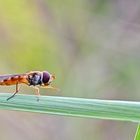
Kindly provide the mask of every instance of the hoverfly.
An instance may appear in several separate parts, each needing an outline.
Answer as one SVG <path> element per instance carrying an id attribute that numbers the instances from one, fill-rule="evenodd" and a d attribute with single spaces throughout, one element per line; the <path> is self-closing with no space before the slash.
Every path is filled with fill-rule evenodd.
<path id="1" fill-rule="evenodd" d="M 37 101 L 39 101 L 39 95 L 40 95 L 39 91 L 39 87 L 36 86 L 39 86 L 45 88 L 57 89 L 51 86 L 51 82 L 55 79 L 55 76 L 51 74 L 47 71 L 32 71 L 27 73 L 22 74 L 6 75 L 0 75 L 0 85 L 5 86 L 16 85 L 16 89 L 14 93 L 8 98 L 6 99 L 8 100 L 14 97 L 19 90 L 19 84 L 25 84 L 29 86 L 31 86 L 36 89 L 35 95 L 36 94 L 37 96 Z"/>

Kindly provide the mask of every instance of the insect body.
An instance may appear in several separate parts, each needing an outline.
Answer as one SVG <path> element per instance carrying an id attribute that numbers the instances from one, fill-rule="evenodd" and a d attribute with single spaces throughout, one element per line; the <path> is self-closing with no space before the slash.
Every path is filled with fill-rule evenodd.
<path id="1" fill-rule="evenodd" d="M 36 89 L 36 95 L 40 95 L 38 86 L 45 88 L 57 89 L 55 88 L 50 85 L 51 83 L 55 78 L 55 76 L 51 74 L 47 71 L 33 71 L 23 74 L 7 75 L 0 75 L 0 85 L 4 85 L 8 86 L 12 85 L 16 85 L 16 90 L 13 94 L 13 95 L 6 99 L 8 100 L 14 97 L 17 92 L 18 94 L 19 88 L 19 84 L 25 84 L 29 86 L 31 86 Z M 39 100 L 39 98 L 36 99 Z"/>

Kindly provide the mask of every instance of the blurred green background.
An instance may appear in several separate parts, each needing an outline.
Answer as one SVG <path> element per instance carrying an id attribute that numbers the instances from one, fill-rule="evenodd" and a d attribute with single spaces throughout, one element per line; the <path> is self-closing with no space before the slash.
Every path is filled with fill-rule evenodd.
<path id="1" fill-rule="evenodd" d="M 75 1 L 67 0 L 63 1 L 59 0 L 6 0 L 0 0 L 0 74 L 6 74 L 23 73 L 32 70 L 47 70 L 51 73 L 55 74 L 57 78 L 53 84 L 62 90 L 58 93 L 53 91 L 42 89 L 41 91 L 42 95 L 63 96 L 106 99 L 131 100 L 140 101 L 140 73 L 140 12 L 139 1 L 127 0 L 106 0 L 79 0 Z M 136 129 L 136 124 L 125 122 L 90 119 L 67 117 L 21 112 L 7 111 L 0 111 L 0 139 L 5 140 L 34 140 L 107 140 L 132 140 Z M 20 93 L 33 94 L 34 90 L 24 85 L 20 92 Z M 13 86 L 9 87 L 1 87 L 0 92 L 13 92 L 14 88 Z"/>

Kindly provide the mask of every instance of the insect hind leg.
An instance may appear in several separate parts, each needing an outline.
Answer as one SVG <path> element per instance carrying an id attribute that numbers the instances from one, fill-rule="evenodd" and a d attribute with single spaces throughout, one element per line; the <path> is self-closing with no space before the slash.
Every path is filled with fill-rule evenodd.
<path id="1" fill-rule="evenodd" d="M 7 101 L 14 97 L 18 92 L 19 90 L 18 82 L 16 85 L 16 90 L 13 94 L 13 95 L 7 98 Z"/>

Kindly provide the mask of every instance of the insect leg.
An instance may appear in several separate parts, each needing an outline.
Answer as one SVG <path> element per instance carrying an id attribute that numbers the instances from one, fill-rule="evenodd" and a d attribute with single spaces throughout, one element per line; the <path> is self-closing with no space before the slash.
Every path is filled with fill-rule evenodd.
<path id="1" fill-rule="evenodd" d="M 34 86 L 33 88 L 36 90 L 35 93 L 37 96 L 37 101 L 39 101 L 39 95 L 40 97 L 39 88 Z"/>
<path id="2" fill-rule="evenodd" d="M 13 95 L 8 98 L 7 97 L 7 101 L 12 98 L 16 95 L 17 92 L 18 94 L 19 89 L 18 82 L 16 85 L 16 90 L 13 94 Z"/>
<path id="3" fill-rule="evenodd" d="M 45 85 L 47 86 L 41 86 L 41 88 L 45 88 L 52 89 L 56 91 L 57 91 L 61 90 L 57 88 L 50 85 Z"/>

